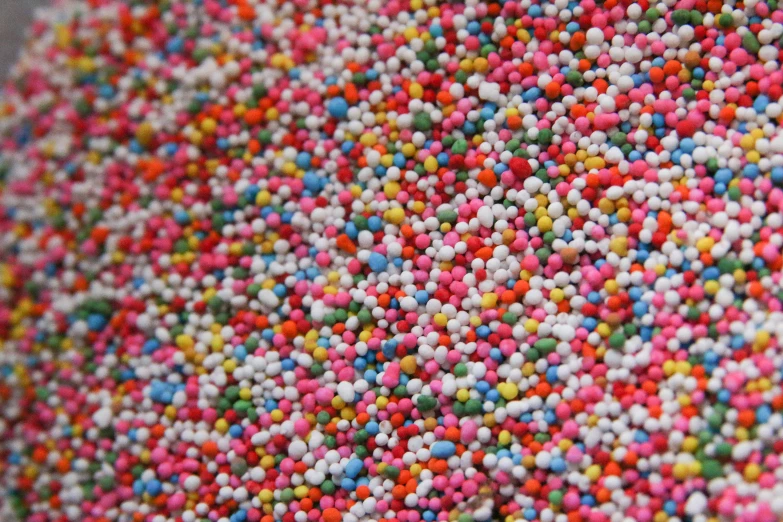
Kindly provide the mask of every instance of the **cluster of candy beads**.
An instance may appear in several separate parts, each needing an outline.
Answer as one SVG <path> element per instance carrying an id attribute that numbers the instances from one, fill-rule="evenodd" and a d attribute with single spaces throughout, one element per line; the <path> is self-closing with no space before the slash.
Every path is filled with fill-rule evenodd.
<path id="1" fill-rule="evenodd" d="M 0 101 L 0 520 L 34 522 L 467 522 L 774 521 L 783 517 L 783 304 L 783 71 L 783 11 L 776 0 L 551 0 L 356 0 L 58 0 L 39 16 Z"/>

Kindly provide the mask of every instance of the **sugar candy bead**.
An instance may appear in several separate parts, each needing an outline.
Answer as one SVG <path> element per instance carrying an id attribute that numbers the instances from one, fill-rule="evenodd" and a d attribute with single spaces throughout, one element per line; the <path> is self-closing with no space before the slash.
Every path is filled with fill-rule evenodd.
<path id="1" fill-rule="evenodd" d="M 775 1 L 718 2 L 714 0 L 501 2 L 180 0 L 155 1 L 69 0 L 42 9 L 0 99 L 0 493 L 0 519 L 34 521 L 232 522 L 659 521 L 777 520 L 783 516 L 781 371 L 783 236 L 783 75 L 780 71 L 783 13 Z"/>

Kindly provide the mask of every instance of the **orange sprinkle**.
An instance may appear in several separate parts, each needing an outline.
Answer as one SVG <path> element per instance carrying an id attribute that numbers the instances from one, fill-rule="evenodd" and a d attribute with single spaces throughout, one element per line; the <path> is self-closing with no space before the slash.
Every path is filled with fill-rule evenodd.
<path id="1" fill-rule="evenodd" d="M 322 513 L 322 517 L 325 522 L 340 522 L 342 516 L 339 510 L 333 507 L 325 509 Z"/>
<path id="2" fill-rule="evenodd" d="M 478 175 L 477 180 L 482 184 L 490 188 L 495 187 L 497 183 L 497 179 L 495 173 L 488 169 L 483 169 Z"/>

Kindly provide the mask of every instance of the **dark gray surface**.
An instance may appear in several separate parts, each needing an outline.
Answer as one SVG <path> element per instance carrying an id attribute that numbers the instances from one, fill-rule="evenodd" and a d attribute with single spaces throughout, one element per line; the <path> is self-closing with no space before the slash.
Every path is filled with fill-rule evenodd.
<path id="1" fill-rule="evenodd" d="M 0 0 L 0 79 L 6 78 L 10 68 L 17 58 L 24 41 L 25 33 L 31 21 L 35 8 L 46 5 L 49 0 Z"/>

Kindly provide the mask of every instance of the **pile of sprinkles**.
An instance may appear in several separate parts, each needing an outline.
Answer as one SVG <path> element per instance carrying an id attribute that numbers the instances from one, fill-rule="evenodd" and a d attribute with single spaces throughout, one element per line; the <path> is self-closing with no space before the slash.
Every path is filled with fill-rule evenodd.
<path id="1" fill-rule="evenodd" d="M 0 99 L 0 520 L 7 522 L 468 522 L 775 521 L 783 518 L 783 123 L 783 7 L 775 0 L 498 0 L 158 0 L 59 0 L 40 13 Z"/>

